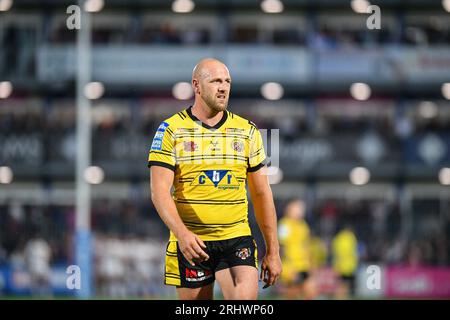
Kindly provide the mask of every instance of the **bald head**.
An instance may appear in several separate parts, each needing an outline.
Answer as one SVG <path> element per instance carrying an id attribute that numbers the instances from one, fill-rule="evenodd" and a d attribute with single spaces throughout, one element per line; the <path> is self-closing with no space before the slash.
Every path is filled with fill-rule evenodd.
<path id="1" fill-rule="evenodd" d="M 228 74 L 230 74 L 229 73 L 228 69 L 224 63 L 216 59 L 212 58 L 206 58 L 197 63 L 198 64 L 194 67 L 192 75 L 192 79 L 196 79 L 199 81 L 210 76 L 211 76 L 212 70 L 219 68 L 225 69 Z"/>
<path id="2" fill-rule="evenodd" d="M 224 111 L 227 107 L 228 103 L 229 95 L 231 88 L 231 79 L 229 71 L 225 64 L 218 60 L 212 58 L 208 58 L 200 61 L 193 70 L 192 77 L 192 85 L 195 95 L 196 102 L 201 104 L 216 112 Z"/>

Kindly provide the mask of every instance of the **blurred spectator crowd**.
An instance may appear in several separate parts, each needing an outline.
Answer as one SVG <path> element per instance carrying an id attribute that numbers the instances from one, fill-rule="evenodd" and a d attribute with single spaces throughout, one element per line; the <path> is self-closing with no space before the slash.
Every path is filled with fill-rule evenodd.
<path id="1" fill-rule="evenodd" d="M 295 113 L 288 110 L 276 115 L 273 108 L 264 115 L 263 107 L 252 101 L 252 109 L 246 107 L 246 100 L 235 99 L 229 110 L 244 117 L 251 117 L 260 129 L 280 129 L 281 137 L 291 140 L 310 134 L 326 136 L 336 134 L 362 134 L 369 131 L 391 138 L 405 138 L 426 133 L 450 133 L 450 114 L 447 101 L 438 100 L 430 101 L 403 100 L 401 104 L 407 107 L 403 111 L 390 99 L 376 99 L 370 102 L 357 102 L 344 98 L 334 99 L 325 96 L 311 102 L 315 112 L 314 117 L 306 117 L 305 101 L 295 100 L 289 101 L 289 106 L 296 109 Z M 76 109 L 70 100 L 50 99 L 44 107 L 44 100 L 28 97 L 1 103 L 0 112 L 0 132 L 4 134 L 33 134 L 57 137 L 74 134 Z M 152 104 L 168 103 L 175 112 L 189 106 L 190 102 L 177 102 L 169 98 L 150 100 L 138 99 L 116 100 L 110 99 L 93 106 L 93 134 L 102 137 L 113 137 L 119 134 L 135 133 L 150 136 L 168 115 L 168 111 L 161 113 L 152 109 Z M 13 106 L 19 103 L 23 105 L 19 110 Z M 279 106 L 277 112 L 283 111 L 283 107 Z M 139 106 L 135 109 L 132 105 Z"/>
<path id="2" fill-rule="evenodd" d="M 439 218 L 437 214 L 421 211 L 414 214 L 425 217 L 416 221 L 418 228 L 413 234 L 413 238 L 404 237 L 398 205 L 375 200 L 357 201 L 331 199 L 317 202 L 307 217 L 313 233 L 321 237 L 328 244 L 336 231 L 346 223 L 351 223 L 360 242 L 362 261 L 382 263 L 389 265 L 404 264 L 435 265 L 449 265 L 449 249 L 446 237 L 449 232 L 450 224 L 439 226 Z M 136 270 L 143 275 L 158 277 L 161 273 L 160 265 L 168 232 L 151 205 L 146 201 L 137 204 L 126 201 L 108 200 L 94 201 L 92 213 L 92 228 L 95 234 L 95 254 L 98 268 L 96 272 L 101 284 L 104 277 L 113 278 L 119 274 L 125 277 L 125 270 Z M 68 263 L 73 260 L 74 208 L 70 206 L 43 205 L 23 205 L 19 203 L 13 203 L 8 206 L 0 206 L 0 222 L 3 227 L 0 236 L 0 262 L 5 263 L 15 261 L 26 252 L 27 244 L 37 237 L 45 240 L 48 244 L 52 263 Z M 284 204 L 283 200 L 276 199 L 276 208 L 282 208 Z M 107 292 L 120 292 L 120 290 L 104 287 Z M 414 204 L 418 210 L 424 210 L 420 202 Z M 251 212 L 250 219 L 252 226 L 257 227 Z"/>
<path id="3" fill-rule="evenodd" d="M 268 44 L 305 46 L 314 50 L 330 50 L 350 47 L 359 48 L 399 44 L 413 46 L 436 45 L 450 43 L 450 29 L 443 16 L 435 15 L 420 19 L 411 18 L 397 27 L 392 24 L 385 25 L 379 30 L 368 32 L 363 22 L 358 26 L 356 22 L 349 25 L 343 20 L 352 21 L 356 17 L 343 15 L 340 20 L 332 16 L 322 16 L 316 28 L 310 29 L 302 19 L 303 23 L 288 23 L 284 26 L 279 24 L 275 28 L 263 27 L 251 17 L 246 21 L 246 17 L 242 16 L 228 28 L 222 29 L 222 38 L 217 37 L 216 26 L 206 23 L 201 24 L 202 20 L 200 16 L 200 25 L 193 27 L 182 25 L 169 18 L 159 24 L 145 25 L 138 28 L 121 27 L 110 25 L 93 26 L 93 42 L 101 44 L 128 44 L 132 43 L 145 44 L 164 44 L 202 45 L 222 42 L 232 44 Z M 50 42 L 61 43 L 73 42 L 75 38 L 74 34 L 68 33 L 64 25 L 55 29 L 49 37 Z"/>

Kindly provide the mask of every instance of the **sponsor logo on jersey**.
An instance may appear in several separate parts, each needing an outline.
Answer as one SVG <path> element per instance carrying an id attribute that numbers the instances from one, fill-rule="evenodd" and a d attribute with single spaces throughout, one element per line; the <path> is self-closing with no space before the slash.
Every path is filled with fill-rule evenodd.
<path id="1" fill-rule="evenodd" d="M 152 143 L 151 150 L 162 150 L 162 141 L 166 130 L 169 125 L 168 123 L 164 122 L 162 122 L 160 126 L 158 128 L 155 135 Z"/>
<path id="2" fill-rule="evenodd" d="M 233 149 L 234 150 L 238 152 L 242 152 L 244 150 L 244 146 L 243 142 L 237 139 L 234 139 L 233 141 L 232 139 L 231 146 Z"/>
<path id="3" fill-rule="evenodd" d="M 158 139 L 154 139 L 151 147 L 151 150 L 161 150 L 162 148 L 162 140 Z"/>
<path id="4" fill-rule="evenodd" d="M 245 130 L 246 129 L 238 128 L 227 128 L 224 130 L 228 133 L 230 133 L 235 132 L 233 133 L 239 132 L 237 133 L 241 132 L 244 132 Z"/>
<path id="5" fill-rule="evenodd" d="M 218 146 L 219 142 L 217 141 L 215 141 L 211 140 L 210 143 L 210 150 L 213 151 L 220 151 L 220 147 Z"/>
<path id="6" fill-rule="evenodd" d="M 198 145 L 193 141 L 183 141 L 184 151 L 189 152 L 195 151 L 198 150 Z"/>
<path id="7" fill-rule="evenodd" d="M 163 121 L 159 127 L 158 127 L 157 131 L 160 131 L 165 132 L 165 131 L 169 125 L 168 123 L 164 122 Z"/>
<path id="8" fill-rule="evenodd" d="M 196 177 L 191 184 L 191 186 L 212 186 L 216 187 L 220 189 L 239 189 L 239 183 L 234 175 L 231 170 L 202 170 Z"/>

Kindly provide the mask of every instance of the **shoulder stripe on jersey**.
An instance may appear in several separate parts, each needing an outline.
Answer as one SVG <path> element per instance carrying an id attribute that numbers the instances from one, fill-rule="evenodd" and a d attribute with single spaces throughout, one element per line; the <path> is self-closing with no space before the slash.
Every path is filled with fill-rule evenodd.
<path id="1" fill-rule="evenodd" d="M 251 126 L 256 127 L 256 124 L 250 120 L 248 120 L 248 122 Z"/>
<path id="2" fill-rule="evenodd" d="M 251 158 L 258 156 L 261 152 L 262 150 L 261 149 L 259 150 L 255 153 L 251 154 L 250 157 Z"/>
<path id="3" fill-rule="evenodd" d="M 255 155 L 253 154 L 259 153 L 262 149 L 262 147 L 250 154 L 250 156 L 251 156 Z"/>
<path id="4" fill-rule="evenodd" d="M 167 126 L 166 131 L 170 133 L 171 136 L 173 136 L 173 131 L 168 127 Z"/>
<path id="5" fill-rule="evenodd" d="M 249 134 L 250 139 L 252 137 L 254 132 L 256 129 L 256 127 L 255 126 L 251 126 L 251 128 Z"/>
<path id="6" fill-rule="evenodd" d="M 181 112 L 178 112 L 177 115 L 180 116 L 181 119 L 183 120 L 187 117 Z"/>

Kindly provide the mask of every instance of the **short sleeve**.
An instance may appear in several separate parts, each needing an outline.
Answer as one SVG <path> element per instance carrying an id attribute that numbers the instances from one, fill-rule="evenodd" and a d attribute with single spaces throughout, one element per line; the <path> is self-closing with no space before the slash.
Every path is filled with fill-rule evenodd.
<path id="1" fill-rule="evenodd" d="M 252 172 L 256 171 L 265 165 L 266 157 L 265 151 L 264 149 L 264 145 L 260 131 L 254 125 L 250 131 L 250 148 L 248 168 L 247 171 Z"/>
<path id="2" fill-rule="evenodd" d="M 148 159 L 148 167 L 155 166 L 160 166 L 168 168 L 175 171 L 175 167 L 176 159 L 175 159 L 173 131 L 167 122 L 162 122 L 158 128 L 155 135 L 149 152 Z"/>

